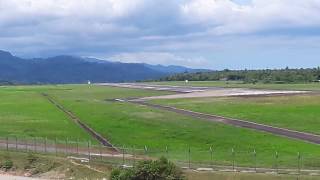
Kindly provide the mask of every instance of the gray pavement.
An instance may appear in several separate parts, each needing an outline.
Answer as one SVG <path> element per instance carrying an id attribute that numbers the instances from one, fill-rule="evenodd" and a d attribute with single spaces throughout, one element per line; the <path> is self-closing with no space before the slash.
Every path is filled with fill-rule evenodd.
<path id="1" fill-rule="evenodd" d="M 175 86 L 157 85 L 153 85 L 141 83 L 97 83 L 96 85 L 106 86 L 119 87 L 125 88 L 142 89 L 150 90 L 163 91 L 169 91 L 179 93 L 185 93 L 198 92 L 202 92 L 206 90 L 220 89 L 222 88 L 210 87 L 193 87 Z"/>
<path id="2" fill-rule="evenodd" d="M 158 96 L 148 97 L 144 99 L 171 99 L 182 98 L 205 97 L 210 97 L 233 96 L 246 96 L 269 95 L 279 95 L 277 94 L 285 95 L 289 95 L 305 93 L 311 93 L 308 91 L 303 91 L 281 90 L 268 90 L 260 89 L 238 88 L 233 88 L 211 87 L 207 87 L 185 86 L 178 86 L 158 85 L 154 85 L 142 83 L 99 83 L 94 85 L 116 87 L 125 88 L 140 89 L 149 90 L 162 91 L 173 92 L 177 94 Z"/>

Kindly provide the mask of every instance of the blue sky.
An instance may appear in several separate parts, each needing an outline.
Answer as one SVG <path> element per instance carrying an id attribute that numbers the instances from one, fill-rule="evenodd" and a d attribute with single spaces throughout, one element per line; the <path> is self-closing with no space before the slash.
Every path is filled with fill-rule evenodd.
<path id="1" fill-rule="evenodd" d="M 108 60 L 126 62 L 141 62 L 153 64 L 176 65 L 181 65 L 198 68 L 225 69 L 245 69 L 295 67 L 316 67 L 320 65 L 319 53 L 320 45 L 320 0 L 314 0 L 178 0 L 172 1 L 152 0 L 15 0 L 0 0 L 0 49 L 9 51 L 18 56 L 25 57 L 45 57 L 66 54 L 79 56 L 94 57 Z"/>

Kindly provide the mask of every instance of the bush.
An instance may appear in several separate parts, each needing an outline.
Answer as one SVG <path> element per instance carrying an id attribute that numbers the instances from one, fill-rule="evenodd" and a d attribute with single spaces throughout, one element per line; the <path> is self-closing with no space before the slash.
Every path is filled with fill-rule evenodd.
<path id="1" fill-rule="evenodd" d="M 111 180 L 184 180 L 185 178 L 180 168 L 179 168 L 171 162 L 170 162 L 165 158 L 163 157 L 158 160 L 154 161 L 145 161 L 139 162 L 137 166 L 133 168 L 124 169 L 118 168 L 112 170 L 110 177 Z"/>
<path id="2" fill-rule="evenodd" d="M 133 179 L 134 175 L 134 170 L 132 169 L 125 169 L 115 168 L 117 169 L 113 169 L 111 173 L 110 178 L 112 180 L 128 180 Z"/>
<path id="3" fill-rule="evenodd" d="M 10 160 L 5 160 L 1 167 L 6 171 L 10 170 L 13 166 L 13 162 Z"/>

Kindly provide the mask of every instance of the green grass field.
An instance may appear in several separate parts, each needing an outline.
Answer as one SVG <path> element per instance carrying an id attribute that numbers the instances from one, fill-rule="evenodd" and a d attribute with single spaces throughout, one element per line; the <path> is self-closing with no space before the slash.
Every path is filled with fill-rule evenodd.
<path id="1" fill-rule="evenodd" d="M 189 81 L 187 84 L 183 81 L 166 81 L 164 82 L 148 82 L 151 84 L 166 85 L 187 86 L 201 86 L 216 87 L 237 88 L 246 88 L 265 89 L 286 90 L 306 90 L 319 91 L 320 89 L 320 83 L 315 83 L 295 84 L 265 84 L 261 83 L 253 84 L 245 84 L 241 81 Z"/>
<path id="2" fill-rule="evenodd" d="M 286 96 L 264 97 L 222 97 L 182 99 L 166 100 L 157 100 L 153 102 L 201 112 L 218 115 L 261 123 L 305 132 L 320 134 L 320 127 L 315 124 L 320 124 L 320 95 L 296 95 L 294 96 Z"/>
<path id="3" fill-rule="evenodd" d="M 26 138 L 35 137 L 39 137 L 52 139 L 56 138 L 61 139 L 69 137 L 84 139 L 91 139 L 89 135 L 79 128 L 65 116 L 65 114 L 60 111 L 39 94 L 39 91 L 50 89 L 54 89 L 56 87 L 0 87 L 0 125 L 0 136 L 5 137 L 7 136 L 12 137 Z M 59 90 L 67 91 L 66 89 L 60 88 Z"/>
<path id="4" fill-rule="evenodd" d="M 95 86 L 89 87 L 85 85 L 65 85 L 63 86 L 39 86 L 17 87 L 0 87 L 0 93 L 2 98 L 0 103 L 1 109 L 1 124 L 0 129 L 1 135 L 24 135 L 42 137 L 42 136 L 67 138 L 89 138 L 85 132 L 69 120 L 65 115 L 39 95 L 40 92 L 45 92 L 74 113 L 84 122 L 111 141 L 114 145 L 130 147 L 142 148 L 146 145 L 149 150 L 148 154 L 154 156 L 167 155 L 164 151 L 167 145 L 169 150 L 168 154 L 170 159 L 188 161 L 188 147 L 191 147 L 190 157 L 192 162 L 211 162 L 209 148 L 212 145 L 214 149 L 213 163 L 232 165 L 233 158 L 230 150 L 234 147 L 236 165 L 253 165 L 255 161 L 252 153 L 255 148 L 257 152 L 257 165 L 270 167 L 275 165 L 274 152 L 279 151 L 278 164 L 282 167 L 297 167 L 297 151 L 301 152 L 304 156 L 303 166 L 310 168 L 320 166 L 319 151 L 319 146 L 303 142 L 245 129 L 233 127 L 217 123 L 202 121 L 188 117 L 132 104 L 111 101 L 115 98 L 137 97 L 167 94 L 166 92 L 162 92 Z M 28 130 L 31 126 L 33 131 Z"/>
<path id="5" fill-rule="evenodd" d="M 213 173 L 199 172 L 197 173 L 193 172 L 188 172 L 187 171 L 186 176 L 189 180 L 258 180 L 256 179 L 263 180 L 316 180 L 320 178 L 316 176 L 315 177 L 309 176 L 298 176 L 300 177 L 293 175 L 275 175 L 248 173 L 221 173 L 217 172 Z"/>

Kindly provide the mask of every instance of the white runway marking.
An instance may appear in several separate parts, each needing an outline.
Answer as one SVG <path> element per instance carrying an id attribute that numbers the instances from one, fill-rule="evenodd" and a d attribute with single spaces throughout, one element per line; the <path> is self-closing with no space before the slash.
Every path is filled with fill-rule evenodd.
<path id="1" fill-rule="evenodd" d="M 178 94 L 158 96 L 149 97 L 141 98 L 145 100 L 150 99 L 173 99 L 184 98 L 207 97 L 217 97 L 238 96 L 246 96 L 269 95 L 273 95 L 300 94 L 309 92 L 307 91 L 300 91 L 278 90 L 262 90 L 258 89 L 238 88 L 231 88 L 209 87 L 194 87 L 176 86 L 158 85 L 154 85 L 139 83 L 100 83 L 99 85 L 118 87 L 126 88 L 143 89 L 147 89 L 161 91 L 168 91 L 175 92 Z"/>

